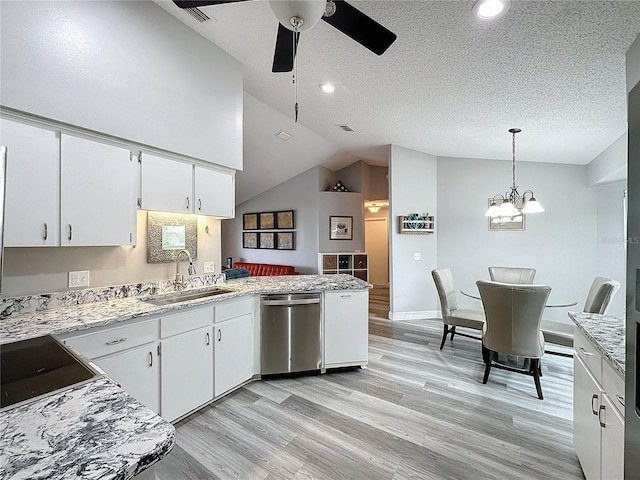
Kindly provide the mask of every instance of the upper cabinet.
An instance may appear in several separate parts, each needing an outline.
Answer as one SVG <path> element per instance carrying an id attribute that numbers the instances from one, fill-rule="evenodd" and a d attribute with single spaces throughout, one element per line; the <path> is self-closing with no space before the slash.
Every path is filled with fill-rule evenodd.
<path id="1" fill-rule="evenodd" d="M 235 192 L 234 173 L 214 169 L 148 154 L 143 152 L 141 157 L 142 169 L 141 209 L 207 215 L 230 218 L 234 216 L 235 198 Z"/>
<path id="2" fill-rule="evenodd" d="M 7 174 L 4 243 L 7 247 L 22 246 L 52 246 L 59 245 L 60 238 L 59 189 L 59 134 L 54 131 L 36 127 L 0 118 L 0 144 L 7 146 Z"/>
<path id="3" fill-rule="evenodd" d="M 0 60 L 1 105 L 21 111 L 119 138 L 234 169 L 242 170 L 243 90 L 242 64 L 231 56 L 179 21 L 153 2 L 0 2 L 2 56 Z"/>

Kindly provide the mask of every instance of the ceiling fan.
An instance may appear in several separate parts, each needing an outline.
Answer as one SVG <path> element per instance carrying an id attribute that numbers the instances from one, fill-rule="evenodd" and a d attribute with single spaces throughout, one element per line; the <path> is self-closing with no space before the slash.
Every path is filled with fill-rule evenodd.
<path id="1" fill-rule="evenodd" d="M 395 34 L 359 10 L 342 0 L 269 0 L 269 4 L 279 22 L 273 63 L 272 72 L 291 72 L 293 68 L 297 46 L 301 32 L 314 26 L 320 18 L 376 54 L 381 56 L 397 38 Z M 238 2 L 247 0 L 173 0 L 177 6 L 184 9 L 198 7 Z"/>

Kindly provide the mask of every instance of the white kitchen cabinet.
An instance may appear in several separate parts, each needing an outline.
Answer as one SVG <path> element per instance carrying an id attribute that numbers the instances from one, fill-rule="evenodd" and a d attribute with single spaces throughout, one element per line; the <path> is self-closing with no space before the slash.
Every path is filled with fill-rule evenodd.
<path id="1" fill-rule="evenodd" d="M 365 365 L 368 361 L 368 291 L 332 291 L 324 293 L 324 364 L 325 368 L 353 365 Z"/>
<path id="2" fill-rule="evenodd" d="M 253 375 L 254 355 L 254 298 L 250 297 L 223 302 L 215 305 L 215 315 L 214 332 L 215 344 L 214 393 L 216 397 L 225 393 L 250 379 Z"/>
<path id="3" fill-rule="evenodd" d="M 235 180 L 233 174 L 223 172 L 196 165 L 194 173 L 195 214 L 210 215 L 231 218 L 235 217 Z"/>
<path id="4" fill-rule="evenodd" d="M 161 416 L 168 421 L 172 421 L 207 403 L 213 399 L 213 338 L 212 333 L 213 307 L 187 309 L 161 317 L 160 324 L 161 345 L 160 350 L 162 362 L 161 373 Z"/>
<path id="5" fill-rule="evenodd" d="M 159 359 L 157 355 L 157 343 L 153 342 L 127 351 L 93 360 L 93 362 L 103 370 L 129 394 L 141 403 L 155 412 L 160 414 L 160 376 Z"/>
<path id="6" fill-rule="evenodd" d="M 574 446 L 585 476 L 586 480 L 622 480 L 624 465 L 624 422 L 623 411 L 617 407 L 616 402 L 624 402 L 623 391 L 619 392 L 622 382 L 619 376 L 602 357 L 593 343 L 589 341 L 577 327 L 574 331 Z"/>
<path id="7" fill-rule="evenodd" d="M 60 241 L 59 186 L 59 134 L 52 130 L 29 125 L 2 118 L 0 122 L 0 144 L 7 147 L 7 160 L 4 244 L 9 247 L 30 246 L 58 246 Z"/>
<path id="8" fill-rule="evenodd" d="M 235 186 L 233 174 L 209 168 L 199 165 L 195 165 L 149 154 L 142 152 L 142 178 L 141 209 L 179 213 L 189 213 L 227 217 L 233 217 L 235 205 Z"/>
<path id="9" fill-rule="evenodd" d="M 136 223 L 135 219 L 137 194 L 136 189 L 138 164 L 134 162 L 128 149 L 62 133 L 61 138 L 61 202 L 61 246 L 128 245 L 135 244 Z"/>

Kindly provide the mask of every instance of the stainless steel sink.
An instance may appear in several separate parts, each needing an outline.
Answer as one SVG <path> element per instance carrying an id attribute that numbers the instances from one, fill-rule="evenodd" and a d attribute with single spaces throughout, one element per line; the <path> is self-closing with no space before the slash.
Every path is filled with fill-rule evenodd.
<path id="1" fill-rule="evenodd" d="M 232 292 L 233 291 L 217 287 L 211 288 L 171 293 L 152 296 L 145 298 L 144 301 L 160 306 L 178 303 L 193 300 L 215 296 Z"/>

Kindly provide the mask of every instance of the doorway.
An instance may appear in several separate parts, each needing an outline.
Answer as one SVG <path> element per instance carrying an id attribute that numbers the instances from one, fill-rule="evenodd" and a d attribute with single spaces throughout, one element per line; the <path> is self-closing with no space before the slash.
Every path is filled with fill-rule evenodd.
<path id="1" fill-rule="evenodd" d="M 369 282 L 376 286 L 389 287 L 389 249 L 388 226 L 388 217 L 379 217 L 365 218 L 365 230 L 364 234 L 365 244 L 365 250 L 369 255 Z"/>

